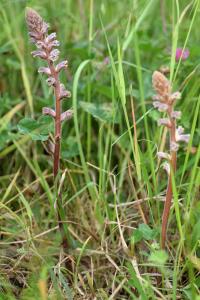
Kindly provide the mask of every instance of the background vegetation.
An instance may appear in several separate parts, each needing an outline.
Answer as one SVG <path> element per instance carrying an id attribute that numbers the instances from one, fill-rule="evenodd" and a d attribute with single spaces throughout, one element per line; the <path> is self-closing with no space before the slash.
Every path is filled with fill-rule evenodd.
<path id="1" fill-rule="evenodd" d="M 38 1 L 0 0 L 0 7 L 0 168 L 0 265 L 0 299 L 121 299 L 200 299 L 200 243 L 200 206 L 199 197 L 200 171 L 199 167 L 200 145 L 199 93 L 200 21 L 199 1 L 177 0 L 166 1 L 152 0 L 49 0 Z M 42 106 L 52 106 L 53 96 L 42 77 L 36 71 L 41 62 L 32 58 L 30 54 L 33 48 L 29 41 L 24 16 L 26 6 L 34 7 L 51 26 L 51 30 L 56 31 L 61 42 L 61 57 L 69 60 L 69 69 L 62 77 L 73 97 L 65 102 L 64 107 L 74 109 L 74 118 L 63 125 L 61 173 L 61 184 L 65 222 L 68 226 L 74 245 L 64 254 L 60 243 L 61 239 L 54 210 L 54 194 L 52 172 L 52 160 L 46 149 L 46 141 L 52 130 L 52 124 L 41 116 Z M 178 154 L 178 169 L 174 183 L 174 200 L 171 212 L 166 253 L 159 248 L 161 220 L 167 177 L 156 157 L 157 150 L 167 145 L 167 138 L 163 129 L 157 126 L 158 113 L 152 107 L 152 92 L 151 79 L 153 71 L 162 67 L 169 68 L 174 90 L 182 91 L 182 98 L 176 105 L 182 112 L 182 124 L 191 135 L 190 146 L 181 148 Z M 176 47 L 189 47 L 190 55 L 186 61 L 175 62 Z"/>

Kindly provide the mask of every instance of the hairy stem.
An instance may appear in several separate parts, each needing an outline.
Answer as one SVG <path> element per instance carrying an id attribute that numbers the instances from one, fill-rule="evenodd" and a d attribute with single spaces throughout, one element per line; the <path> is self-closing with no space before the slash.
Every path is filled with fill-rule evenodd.
<path id="1" fill-rule="evenodd" d="M 55 80 L 54 90 L 55 100 L 55 114 L 56 112 L 55 119 L 55 123 L 54 138 L 55 142 L 54 157 L 54 162 L 53 171 L 55 184 L 57 184 L 55 180 L 59 170 L 60 158 L 60 150 L 61 130 L 61 111 L 60 90 L 60 84 L 58 76 L 58 73 L 56 72 L 54 64 L 50 61 L 48 59 L 48 64 L 51 71 L 52 76 Z M 62 219 L 62 198 L 61 194 L 57 194 L 57 212 L 59 229 L 61 234 L 62 240 L 62 245 L 64 249 L 68 248 L 69 244 L 69 242 L 63 226 Z M 56 190 L 58 190 L 57 186 L 56 185 Z"/>
<path id="2" fill-rule="evenodd" d="M 60 148 L 61 130 L 61 109 L 59 96 L 60 94 L 60 85 L 58 79 L 57 80 L 58 75 L 56 73 L 56 76 L 55 97 L 56 102 L 55 107 L 56 116 L 55 117 L 55 141 L 54 160 L 54 170 L 53 168 L 54 173 L 54 177 L 56 177 L 59 169 L 60 153 Z"/>
<path id="3" fill-rule="evenodd" d="M 60 157 L 60 150 L 61 130 L 61 114 L 60 89 L 60 85 L 57 72 L 56 71 L 53 63 L 49 60 L 48 59 L 48 64 L 51 71 L 52 76 L 55 80 L 54 92 L 55 98 L 55 114 L 56 112 L 55 119 L 55 126 L 54 137 L 55 141 L 54 158 L 54 165 L 53 169 L 54 177 L 55 179 L 58 173 Z"/>
<path id="4" fill-rule="evenodd" d="M 165 203 L 162 218 L 162 224 L 161 243 L 161 248 L 163 249 L 165 248 L 166 240 L 167 228 L 170 211 L 173 194 L 172 185 L 172 177 L 175 173 L 176 169 L 176 162 L 177 158 L 176 151 L 171 151 L 171 159 L 170 172 L 166 194 Z M 175 119 L 171 118 L 170 116 L 173 110 L 171 107 L 168 113 L 171 122 L 170 135 L 170 144 L 174 142 L 176 142 L 176 123 Z"/>

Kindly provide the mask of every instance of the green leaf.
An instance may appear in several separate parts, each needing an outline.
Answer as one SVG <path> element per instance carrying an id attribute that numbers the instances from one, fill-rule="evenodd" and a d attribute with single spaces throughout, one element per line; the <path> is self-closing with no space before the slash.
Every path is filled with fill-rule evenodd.
<path id="1" fill-rule="evenodd" d="M 37 124 L 36 120 L 29 118 L 25 118 L 21 120 L 20 121 L 18 124 L 18 128 L 20 132 L 24 134 L 29 133 L 38 128 L 38 124 Z"/>
<path id="2" fill-rule="evenodd" d="M 143 239 L 143 235 L 141 231 L 138 229 L 136 229 L 133 234 L 131 238 L 131 240 L 134 244 L 141 241 Z"/>
<path id="3" fill-rule="evenodd" d="M 147 224 L 140 224 L 139 226 L 139 230 L 142 232 L 144 239 L 149 240 L 150 240 L 154 239 L 157 233 L 158 232 L 154 229 L 151 229 Z"/>
<path id="4" fill-rule="evenodd" d="M 42 116 L 37 121 L 31 118 L 25 118 L 21 120 L 18 124 L 18 129 L 21 134 L 27 134 L 34 140 L 46 141 L 48 138 L 49 132 L 51 132 L 53 128 L 52 125 L 53 122 L 52 121 L 51 117 L 47 116 Z"/>
<path id="5" fill-rule="evenodd" d="M 157 230 L 156 229 L 152 229 L 146 224 L 140 224 L 138 228 L 134 230 L 133 234 L 131 238 L 131 240 L 135 243 L 136 243 L 144 239 L 145 240 L 151 240 L 155 238 L 157 234 Z"/>
<path id="6" fill-rule="evenodd" d="M 109 103 L 105 103 L 99 104 L 91 103 L 80 101 L 79 103 L 81 108 L 86 112 L 90 114 L 94 117 L 101 121 L 119 123 L 119 118 L 117 118 L 116 113 L 116 109 Z"/>
<path id="7" fill-rule="evenodd" d="M 39 124 L 40 128 L 41 135 L 42 134 L 49 134 L 49 133 L 54 131 L 54 125 L 53 118 L 51 116 L 47 116 L 46 114 L 46 116 L 42 115 L 41 118 L 40 116 L 37 122 Z"/>
<path id="8" fill-rule="evenodd" d="M 153 263 L 160 266 L 160 265 L 164 265 L 167 262 L 168 258 L 168 254 L 163 250 L 156 250 L 158 251 L 153 251 L 150 255 L 148 260 Z"/>

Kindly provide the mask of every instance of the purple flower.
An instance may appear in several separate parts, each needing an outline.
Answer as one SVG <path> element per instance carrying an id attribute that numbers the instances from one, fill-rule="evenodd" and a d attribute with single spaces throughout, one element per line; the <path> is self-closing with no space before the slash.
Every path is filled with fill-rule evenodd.
<path id="1" fill-rule="evenodd" d="M 36 51 L 32 51 L 31 53 L 33 56 L 34 57 L 39 57 L 43 59 L 46 59 L 47 57 L 46 53 L 44 51 L 40 50 L 34 50 Z"/>
<path id="2" fill-rule="evenodd" d="M 68 61 L 66 60 L 64 61 L 63 61 L 57 64 L 56 67 L 56 72 L 60 72 L 61 70 L 62 69 L 67 67 L 68 65 Z"/>
<path id="3" fill-rule="evenodd" d="M 163 168 L 167 173 L 169 177 L 170 174 L 170 164 L 166 162 L 165 162 L 162 167 L 163 167 Z"/>
<path id="4" fill-rule="evenodd" d="M 46 67 L 40 67 L 38 70 L 39 73 L 43 73 L 49 75 L 51 75 L 51 71 L 50 68 Z"/>
<path id="5" fill-rule="evenodd" d="M 163 125 L 168 127 L 169 129 L 171 127 L 171 123 L 169 119 L 167 118 L 161 118 L 159 119 L 158 120 L 158 126 L 159 126 Z"/>
<path id="6" fill-rule="evenodd" d="M 157 156 L 161 159 L 166 159 L 170 161 L 171 159 L 171 158 L 170 154 L 163 152 L 159 152 L 161 151 L 157 152 Z"/>
<path id="7" fill-rule="evenodd" d="M 46 81 L 49 86 L 55 86 L 56 82 L 55 78 L 53 77 L 49 77 Z"/>
<path id="8" fill-rule="evenodd" d="M 160 112 L 164 112 L 168 110 L 169 107 L 168 104 L 157 101 L 154 101 L 153 104 L 154 108 L 157 108 Z"/>
<path id="9" fill-rule="evenodd" d="M 60 86 L 60 100 L 64 98 L 68 98 L 72 95 L 71 94 L 67 89 L 66 91 L 64 84 L 61 83 Z"/>
<path id="10" fill-rule="evenodd" d="M 183 51 L 183 48 L 177 48 L 176 51 L 176 58 L 175 56 L 176 60 L 177 61 L 181 60 L 179 59 L 185 60 L 189 57 L 190 51 L 189 53 L 189 49 L 184 49 Z"/>
<path id="11" fill-rule="evenodd" d="M 67 120 L 71 119 L 73 115 L 73 111 L 72 110 L 68 110 L 64 112 L 61 114 L 61 121 Z"/>
<path id="12" fill-rule="evenodd" d="M 58 59 L 60 52 L 58 49 L 55 49 L 51 51 L 49 55 L 49 59 L 54 62 L 55 61 Z"/>
<path id="13" fill-rule="evenodd" d="M 48 115 L 53 117 L 54 119 L 56 115 L 56 114 L 54 110 L 48 107 L 43 107 L 42 112 L 44 115 Z"/>
<path id="14" fill-rule="evenodd" d="M 179 126 L 176 130 L 176 140 L 177 142 L 182 141 L 186 143 L 188 143 L 190 138 L 190 134 L 183 134 L 184 132 L 184 128 L 181 126 Z"/>
<path id="15" fill-rule="evenodd" d="M 180 119 L 181 117 L 181 111 L 172 111 L 171 113 L 171 117 L 175 119 Z"/>
<path id="16" fill-rule="evenodd" d="M 179 148 L 179 144 L 175 142 L 171 142 L 170 145 L 170 150 L 174 152 L 177 152 Z"/>

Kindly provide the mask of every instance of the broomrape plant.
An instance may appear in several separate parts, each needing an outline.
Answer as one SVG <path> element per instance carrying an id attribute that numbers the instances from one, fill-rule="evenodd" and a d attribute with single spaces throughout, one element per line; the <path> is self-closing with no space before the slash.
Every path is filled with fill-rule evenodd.
<path id="1" fill-rule="evenodd" d="M 162 219 L 161 247 L 164 249 L 165 248 L 167 228 L 170 210 L 173 195 L 172 184 L 172 176 L 176 173 L 177 156 L 177 152 L 179 148 L 179 143 L 182 142 L 188 143 L 190 138 L 190 134 L 184 134 L 184 128 L 176 125 L 177 119 L 181 118 L 181 111 L 175 111 L 174 108 L 176 101 L 181 98 L 181 94 L 178 92 L 172 93 L 171 85 L 169 81 L 161 72 L 155 71 L 152 78 L 153 87 L 156 93 L 156 94 L 153 100 L 153 106 L 161 112 L 165 112 L 167 114 L 167 118 L 162 118 L 158 120 L 158 125 L 167 127 L 170 135 L 170 153 L 160 152 L 157 153 L 158 157 L 166 160 L 164 167 L 167 172 L 168 176 L 168 184 L 166 194 L 165 202 Z"/>
<path id="2" fill-rule="evenodd" d="M 48 77 L 46 81 L 49 87 L 53 87 L 54 91 L 55 99 L 55 110 L 48 107 L 44 107 L 42 111 L 44 115 L 49 115 L 54 118 L 55 122 L 54 145 L 51 144 L 51 151 L 54 157 L 54 169 L 53 167 L 54 177 L 57 176 L 59 169 L 60 152 L 61 130 L 61 123 L 65 120 L 69 120 L 72 116 L 72 110 L 64 111 L 66 112 L 61 113 L 61 101 L 65 98 L 69 98 L 71 95 L 69 91 L 65 89 L 65 85 L 60 82 L 59 78 L 59 74 L 62 69 L 67 68 L 68 64 L 67 60 L 59 62 L 56 66 L 55 62 L 58 60 L 60 51 L 54 47 L 58 47 L 60 44 L 56 37 L 56 33 L 54 32 L 48 35 L 48 30 L 49 26 L 41 17 L 37 12 L 30 8 L 26 8 L 26 21 L 29 31 L 30 41 L 36 45 L 37 49 L 31 53 L 34 57 L 38 57 L 47 62 L 47 67 L 40 67 L 37 72 L 47 75 Z"/>
<path id="3" fill-rule="evenodd" d="M 38 70 L 38 72 L 44 74 L 48 77 L 46 81 L 49 87 L 53 87 L 55 99 L 55 110 L 48 107 L 43 107 L 42 114 L 51 116 L 54 120 L 55 125 L 54 136 L 54 143 L 50 143 L 49 147 L 50 151 L 53 155 L 54 166 L 53 167 L 54 181 L 57 176 L 59 171 L 60 153 L 61 131 L 61 123 L 66 120 L 69 120 L 72 116 L 72 110 L 68 110 L 62 113 L 62 109 L 61 103 L 64 98 L 69 98 L 71 94 L 67 89 L 66 91 L 64 84 L 60 82 L 59 78 L 59 74 L 61 70 L 67 68 L 68 64 L 67 60 L 62 61 L 57 64 L 56 63 L 59 57 L 60 52 L 57 48 L 60 44 L 56 37 L 56 33 L 54 32 L 48 35 L 48 30 L 49 26 L 36 11 L 30 8 L 26 8 L 26 21 L 28 28 L 29 32 L 30 40 L 38 49 L 31 53 L 33 57 L 37 57 L 45 61 L 47 66 L 41 67 Z M 58 220 L 61 221 L 61 214 L 60 210 L 62 209 L 61 204 L 61 194 L 59 193 L 57 201 L 58 207 Z M 62 227 L 62 222 L 59 222 L 59 227 L 63 236 Z M 63 245 L 68 244 L 67 240 L 63 238 Z"/>

